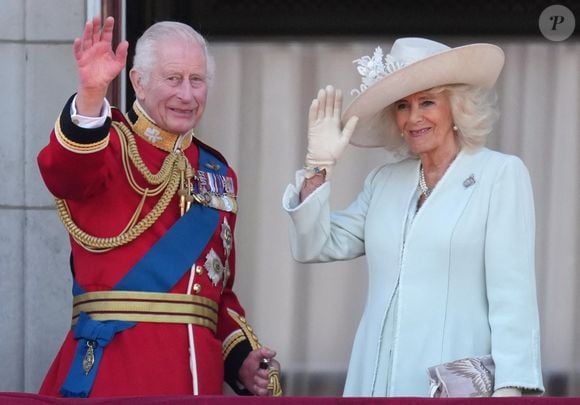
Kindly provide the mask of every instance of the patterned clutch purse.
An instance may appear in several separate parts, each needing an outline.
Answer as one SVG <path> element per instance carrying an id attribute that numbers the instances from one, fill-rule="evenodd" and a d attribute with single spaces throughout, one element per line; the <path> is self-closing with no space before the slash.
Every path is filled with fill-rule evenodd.
<path id="1" fill-rule="evenodd" d="M 430 397 L 489 397 L 492 395 L 494 386 L 494 376 L 495 366 L 491 355 L 465 358 L 427 368 L 431 384 L 430 391 Z"/>

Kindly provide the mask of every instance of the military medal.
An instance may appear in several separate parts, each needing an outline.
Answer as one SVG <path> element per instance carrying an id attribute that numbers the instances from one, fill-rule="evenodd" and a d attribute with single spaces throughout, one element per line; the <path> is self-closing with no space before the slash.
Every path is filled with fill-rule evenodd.
<path id="1" fill-rule="evenodd" d="M 223 287 L 225 288 L 230 275 L 229 259 L 232 248 L 233 242 L 233 238 L 231 229 L 227 220 L 225 217 L 222 225 L 220 235 L 222 242 L 225 254 L 225 264 L 223 274 Z"/>
<path id="2" fill-rule="evenodd" d="M 237 205 L 234 184 L 232 177 L 216 174 L 201 170 L 197 170 L 191 190 L 192 200 L 206 206 L 229 212 L 237 212 Z M 212 164 L 206 164 L 208 167 Z"/>
<path id="3" fill-rule="evenodd" d="M 94 348 L 96 344 L 96 342 L 92 340 L 87 340 L 86 344 L 87 346 L 87 350 L 83 359 L 83 360 L 82 364 L 85 375 L 88 375 L 94 364 L 95 360 L 94 352 Z"/>
<path id="4" fill-rule="evenodd" d="M 204 265 L 207 271 L 207 274 L 211 281 L 214 286 L 217 286 L 223 275 L 224 271 L 224 266 L 222 263 L 220 258 L 214 250 L 210 248 L 210 250 L 206 256 L 206 260 Z"/>
<path id="5" fill-rule="evenodd" d="M 223 195 L 222 198 L 224 209 L 226 211 L 231 212 L 233 207 L 232 206 L 230 201 L 228 197 L 228 196 Z"/>
<path id="6" fill-rule="evenodd" d="M 206 165 L 205 166 L 210 169 L 214 171 L 216 171 L 220 169 L 220 165 L 214 162 L 208 162 L 204 164 Z"/>
<path id="7" fill-rule="evenodd" d="M 227 220 L 227 218 L 225 218 L 223 223 L 221 227 L 221 231 L 220 235 L 224 249 L 226 257 L 229 257 L 232 247 L 232 242 L 233 240 L 232 233 L 231 229 Z"/>

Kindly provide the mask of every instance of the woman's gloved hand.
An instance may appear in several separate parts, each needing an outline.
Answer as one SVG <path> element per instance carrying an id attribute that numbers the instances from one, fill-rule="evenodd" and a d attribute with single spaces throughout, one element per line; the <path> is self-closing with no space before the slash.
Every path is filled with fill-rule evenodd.
<path id="1" fill-rule="evenodd" d="M 349 142 L 358 121 L 358 117 L 352 116 L 343 128 L 340 127 L 341 123 L 342 95 L 341 90 L 335 90 L 334 87 L 329 85 L 324 89 L 319 90 L 317 98 L 313 100 L 309 110 L 308 125 L 308 144 L 305 162 L 305 168 L 307 172 L 306 177 L 309 178 L 318 173 L 325 171 L 326 178 L 328 178 L 334 166 L 344 151 Z"/>

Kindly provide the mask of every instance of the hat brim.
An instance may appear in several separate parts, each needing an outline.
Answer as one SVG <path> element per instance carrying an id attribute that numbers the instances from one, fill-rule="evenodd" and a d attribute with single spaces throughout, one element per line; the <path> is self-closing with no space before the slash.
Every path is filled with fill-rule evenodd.
<path id="1" fill-rule="evenodd" d="M 388 143 L 384 131 L 369 121 L 376 121 L 376 114 L 398 100 L 415 93 L 439 86 L 454 84 L 467 84 L 490 89 L 495 83 L 502 69 L 505 57 L 501 48 L 491 44 L 472 44 L 455 48 L 436 54 L 403 67 L 389 74 L 368 88 L 354 99 L 342 114 L 342 121 L 343 125 L 353 116 L 359 117 L 359 122 L 350 141 L 353 145 L 363 147 L 382 147 Z"/>

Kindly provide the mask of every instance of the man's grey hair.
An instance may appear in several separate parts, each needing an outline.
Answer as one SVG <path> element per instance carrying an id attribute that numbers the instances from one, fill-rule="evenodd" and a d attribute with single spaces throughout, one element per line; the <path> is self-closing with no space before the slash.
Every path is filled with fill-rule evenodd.
<path id="1" fill-rule="evenodd" d="M 173 21 L 164 21 L 156 23 L 148 28 L 137 41 L 133 63 L 133 68 L 140 73 L 144 84 L 148 82 L 152 68 L 156 65 L 157 59 L 156 46 L 158 42 L 165 40 L 177 40 L 196 43 L 202 46 L 206 59 L 207 77 L 208 86 L 212 83 L 215 72 L 215 64 L 214 59 L 209 51 L 207 43 L 203 36 L 187 24 Z"/>

